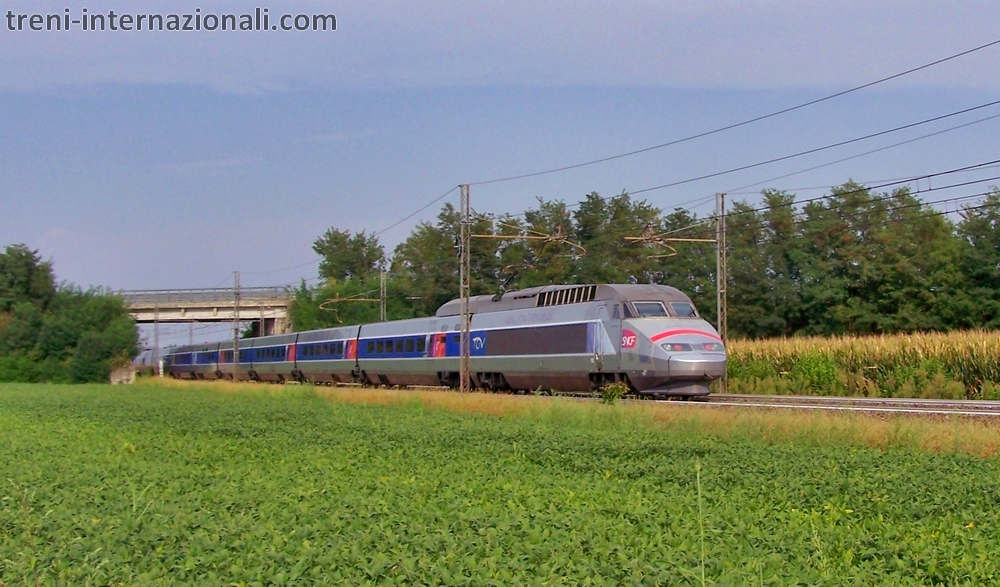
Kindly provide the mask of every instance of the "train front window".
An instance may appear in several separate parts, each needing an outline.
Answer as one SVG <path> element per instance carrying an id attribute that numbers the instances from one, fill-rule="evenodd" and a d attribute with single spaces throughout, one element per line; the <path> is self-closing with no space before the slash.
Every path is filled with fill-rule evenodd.
<path id="1" fill-rule="evenodd" d="M 642 301 L 640 302 L 633 302 L 632 304 L 639 316 L 645 318 L 669 317 L 667 311 L 663 303 L 658 301 Z"/>
<path id="2" fill-rule="evenodd" d="M 698 317 L 697 311 L 691 303 L 685 302 L 670 302 L 671 308 L 678 318 L 694 318 Z"/>

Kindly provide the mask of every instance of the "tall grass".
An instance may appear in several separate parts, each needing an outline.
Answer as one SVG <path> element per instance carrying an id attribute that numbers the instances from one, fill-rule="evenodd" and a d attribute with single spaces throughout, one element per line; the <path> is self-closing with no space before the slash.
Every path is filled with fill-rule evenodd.
<path id="1" fill-rule="evenodd" d="M 736 340 L 729 343 L 730 390 L 739 393 L 786 393 L 850 395 L 877 397 L 915 397 L 1000 399 L 1000 332 L 980 331 L 875 336 L 808 337 L 762 340 Z"/>

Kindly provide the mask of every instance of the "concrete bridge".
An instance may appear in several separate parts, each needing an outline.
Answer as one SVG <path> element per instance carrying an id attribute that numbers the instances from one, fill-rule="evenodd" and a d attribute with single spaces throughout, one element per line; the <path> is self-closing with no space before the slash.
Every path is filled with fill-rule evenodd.
<path id="1" fill-rule="evenodd" d="M 265 335 L 286 333 L 289 328 L 288 311 L 292 296 L 288 287 L 275 287 L 249 287 L 236 290 L 232 288 L 158 290 L 130 290 L 117 292 L 130 308 L 130 312 L 138 323 L 153 323 L 232 322 L 238 307 L 240 322 L 259 322 L 258 332 Z"/>

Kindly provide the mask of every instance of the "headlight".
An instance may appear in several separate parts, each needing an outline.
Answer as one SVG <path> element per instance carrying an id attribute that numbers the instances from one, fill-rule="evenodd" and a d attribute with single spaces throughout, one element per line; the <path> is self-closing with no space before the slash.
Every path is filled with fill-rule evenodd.
<path id="1" fill-rule="evenodd" d="M 705 343 L 702 345 L 705 351 L 720 352 L 724 352 L 725 349 L 722 343 Z"/>
<path id="2" fill-rule="evenodd" d="M 692 345 L 687 343 L 665 343 L 661 345 L 664 350 L 677 352 L 678 351 L 692 351 L 693 349 Z"/>

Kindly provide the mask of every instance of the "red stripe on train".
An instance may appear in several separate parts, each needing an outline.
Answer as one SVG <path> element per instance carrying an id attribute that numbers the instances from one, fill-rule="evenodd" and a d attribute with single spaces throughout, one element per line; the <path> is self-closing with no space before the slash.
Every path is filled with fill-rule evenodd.
<path id="1" fill-rule="evenodd" d="M 665 338 L 680 335 L 690 334 L 701 335 L 721 342 L 723 340 L 718 336 L 709 332 L 693 329 L 679 329 L 677 330 L 666 331 L 649 337 L 652 342 L 656 342 Z"/>

